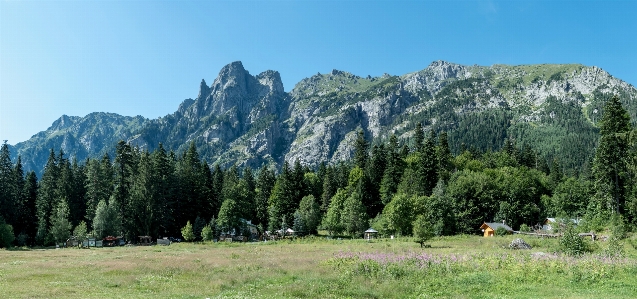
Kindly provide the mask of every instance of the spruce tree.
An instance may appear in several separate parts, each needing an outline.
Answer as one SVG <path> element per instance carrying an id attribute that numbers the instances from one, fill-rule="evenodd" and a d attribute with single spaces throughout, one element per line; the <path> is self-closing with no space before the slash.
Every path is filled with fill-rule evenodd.
<path id="1" fill-rule="evenodd" d="M 293 219 L 293 214 L 298 205 L 295 205 L 296 197 L 299 191 L 294 189 L 298 186 L 294 183 L 294 176 L 292 171 L 290 171 L 288 163 L 286 161 L 281 172 L 276 181 L 269 200 L 269 209 L 268 211 L 269 215 L 268 226 L 271 231 L 278 229 L 284 218 L 289 221 Z"/>
<path id="2" fill-rule="evenodd" d="M 450 179 L 453 168 L 453 156 L 450 149 L 448 141 L 448 134 L 444 131 L 440 133 L 438 139 L 438 143 L 436 147 L 436 153 L 438 165 L 438 178 L 446 182 Z"/>
<path id="3" fill-rule="evenodd" d="M 3 217 L 7 224 L 11 225 L 15 225 L 15 213 L 16 207 L 15 203 L 16 199 L 16 186 L 14 169 L 10 159 L 10 152 L 7 144 L 5 140 L 0 150 L 0 217 Z"/>
<path id="4" fill-rule="evenodd" d="M 38 188 L 37 177 L 34 171 L 30 171 L 26 177 L 24 189 L 23 206 L 23 222 L 25 225 L 25 232 L 29 238 L 29 243 L 32 244 L 37 232 L 37 224 L 38 222 L 36 204 L 38 192 Z"/>
<path id="5" fill-rule="evenodd" d="M 28 212 L 25 205 L 26 205 L 25 200 L 26 196 L 25 191 L 25 185 L 26 183 L 22 166 L 21 158 L 22 157 L 18 156 L 15 166 L 13 170 L 14 182 L 13 192 L 14 204 L 14 210 L 15 223 L 13 226 L 15 234 L 26 234 L 27 226 L 30 224 L 25 220 L 29 218 L 28 217 Z"/>
<path id="6" fill-rule="evenodd" d="M 174 203 L 176 199 L 175 184 L 176 179 L 174 175 L 175 165 L 174 167 L 174 162 L 167 153 L 160 142 L 158 148 L 152 153 L 153 167 L 154 171 L 156 172 L 157 188 L 155 211 L 157 227 L 156 232 L 162 236 L 177 235 L 178 233 L 177 225 L 175 225 L 173 214 L 174 212 Z"/>
<path id="7" fill-rule="evenodd" d="M 384 172 L 379 191 L 383 205 L 388 204 L 398 188 L 404 169 L 404 162 L 399 152 L 397 137 L 393 134 L 390 138 L 387 149 L 386 167 Z"/>
<path id="8" fill-rule="evenodd" d="M 622 106 L 617 96 L 614 96 L 605 103 L 603 115 L 600 124 L 600 134 L 599 143 L 596 151 L 592 169 L 595 193 L 593 200 L 592 213 L 597 214 L 602 214 L 612 213 L 623 214 L 625 207 L 626 186 L 627 180 L 628 134 L 631 130 L 630 117 L 626 110 Z"/>
<path id="9" fill-rule="evenodd" d="M 133 231 L 134 229 L 132 210 L 130 199 L 131 186 L 133 181 L 133 176 L 135 172 L 135 154 L 130 145 L 123 141 L 119 141 L 116 147 L 116 154 L 114 166 L 115 182 L 112 196 L 118 204 L 122 221 L 122 226 L 125 236 L 129 239 L 133 239 L 136 237 Z"/>
<path id="10" fill-rule="evenodd" d="M 58 172 L 57 161 L 53 149 L 51 149 L 48 160 L 45 166 L 43 174 L 39 184 L 36 206 L 38 222 L 38 227 L 36 235 L 36 242 L 40 245 L 45 245 L 53 240 L 48 238 L 50 225 L 51 213 L 56 203 L 56 192 L 58 179 Z"/>
<path id="11" fill-rule="evenodd" d="M 419 152 L 423 150 L 424 142 L 425 141 L 423 128 L 422 127 L 422 123 L 418 122 L 414 131 L 414 146 L 413 151 L 415 152 Z"/>
<path id="12" fill-rule="evenodd" d="M 366 168 L 367 161 L 369 157 L 368 151 L 369 143 L 366 141 L 363 130 L 359 130 L 356 134 L 357 134 L 356 140 L 354 146 L 354 164 L 362 169 Z"/>
<path id="13" fill-rule="evenodd" d="M 420 162 L 421 163 L 418 169 L 422 178 L 424 178 L 423 185 L 424 196 L 425 195 L 429 196 L 436 185 L 438 181 L 438 158 L 436 154 L 436 136 L 432 129 L 423 147 L 422 154 L 422 158 Z"/>
<path id="14" fill-rule="evenodd" d="M 263 227 L 267 227 L 268 217 L 268 212 L 269 200 L 271 193 L 273 186 L 274 188 L 275 178 L 274 173 L 270 170 L 264 165 L 259 172 L 257 178 L 256 182 L 255 199 L 255 211 L 256 215 L 254 220 L 257 225 L 261 224 Z"/>

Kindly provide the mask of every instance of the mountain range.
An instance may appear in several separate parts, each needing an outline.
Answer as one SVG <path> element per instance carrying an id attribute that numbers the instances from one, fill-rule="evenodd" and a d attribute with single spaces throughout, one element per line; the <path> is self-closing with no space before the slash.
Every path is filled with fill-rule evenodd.
<path id="1" fill-rule="evenodd" d="M 637 90 L 631 85 L 594 66 L 567 64 L 468 66 L 436 60 L 423 70 L 398 76 L 363 77 L 337 70 L 303 79 L 289 92 L 285 92 L 279 72 L 268 70 L 253 77 L 240 62 L 233 62 L 223 67 L 211 86 L 202 80 L 197 98 L 184 100 L 174 113 L 155 119 L 124 116 L 112 113 L 96 112 L 83 117 L 62 115 L 47 129 L 10 148 L 14 159 L 20 154 L 25 169 L 41 173 L 51 149 L 64 151 L 67 157 L 74 157 L 81 161 L 89 157 L 100 157 L 106 153 L 113 157 L 115 145 L 121 139 L 141 149 L 153 150 L 160 144 L 180 154 L 194 141 L 202 158 L 212 164 L 258 167 L 264 164 L 281 165 L 283 161 L 298 162 L 312 167 L 324 162 L 332 163 L 352 157 L 356 132 L 362 130 L 369 141 L 379 144 L 393 134 L 408 143 L 417 123 L 421 123 L 425 129 L 448 133 L 451 148 L 456 153 L 463 148 L 474 148 L 482 151 L 499 149 L 507 138 L 515 141 L 518 146 L 528 146 L 548 160 L 558 158 L 565 169 L 579 171 L 592 158 L 598 137 L 597 123 L 601 118 L 604 101 L 614 94 L 618 96 L 634 122 L 637 118 Z"/>

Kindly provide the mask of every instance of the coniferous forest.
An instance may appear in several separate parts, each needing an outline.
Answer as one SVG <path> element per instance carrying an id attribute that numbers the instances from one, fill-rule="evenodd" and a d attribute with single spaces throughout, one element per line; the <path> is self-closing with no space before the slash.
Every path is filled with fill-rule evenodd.
<path id="1" fill-rule="evenodd" d="M 217 236 L 227 231 L 245 235 L 247 220 L 256 225 L 261 232 L 288 228 L 308 234 L 323 230 L 332 235 L 361 236 L 370 226 L 384 235 L 409 235 L 425 226 L 437 235 L 477 234 L 483 222 L 504 221 L 517 231 L 521 225 L 534 226 L 548 217 L 584 219 L 580 225 L 594 231 L 619 221 L 631 228 L 637 224 L 637 132 L 631 124 L 630 115 L 616 96 L 605 102 L 597 136 L 598 143 L 593 160 L 577 173 L 571 172 L 557 158 L 547 161 L 528 145 L 519 146 L 509 137 L 498 151 L 484 151 L 470 144 L 450 144 L 450 137 L 443 131 L 438 134 L 417 125 L 410 140 L 399 140 L 395 135 L 383 141 L 369 142 L 361 131 L 357 136 L 352 160 L 311 169 L 297 162 L 274 168 L 251 169 L 233 166 L 225 169 L 201 160 L 194 142 L 180 155 L 165 149 L 161 143 L 151 152 L 139 150 L 120 140 L 113 158 L 106 153 L 102 158 L 79 161 L 51 148 L 47 163 L 39 179 L 33 170 L 25 174 L 20 158 L 13 164 L 6 141 L 0 150 L 0 246 L 46 246 L 66 241 L 70 236 L 121 236 L 134 242 L 140 236 L 184 238 L 188 240 L 202 239 L 202 235 Z"/>

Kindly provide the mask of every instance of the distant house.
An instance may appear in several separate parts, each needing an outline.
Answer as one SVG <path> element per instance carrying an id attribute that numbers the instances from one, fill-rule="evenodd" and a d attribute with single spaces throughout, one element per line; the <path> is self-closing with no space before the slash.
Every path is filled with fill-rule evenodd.
<path id="1" fill-rule="evenodd" d="M 559 224 L 560 220 L 564 220 L 566 219 L 550 218 L 546 218 L 543 223 L 542 228 L 542 230 L 549 231 L 553 230 L 553 226 Z M 580 221 L 580 219 L 570 219 L 570 220 L 574 225 L 578 225 Z"/>
<path id="2" fill-rule="evenodd" d="M 513 229 L 507 225 L 503 223 L 488 223 L 484 222 L 480 228 L 483 232 L 484 233 L 484 237 L 490 237 L 495 235 L 495 230 L 496 230 L 501 227 L 505 228 L 509 233 L 513 233 Z"/>

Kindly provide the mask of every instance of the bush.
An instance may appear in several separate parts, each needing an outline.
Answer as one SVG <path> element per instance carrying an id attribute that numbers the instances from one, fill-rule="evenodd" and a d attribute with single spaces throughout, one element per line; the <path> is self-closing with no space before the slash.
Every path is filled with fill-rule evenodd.
<path id="1" fill-rule="evenodd" d="M 495 230 L 495 234 L 496 236 L 500 236 L 502 237 L 508 235 L 509 231 L 505 228 L 503 227 L 499 227 Z"/>
<path id="2" fill-rule="evenodd" d="M 183 237 L 185 241 L 189 242 L 194 240 L 195 238 L 192 225 L 191 225 L 190 221 L 188 221 L 185 227 L 182 228 L 181 231 Z"/>
<path id="3" fill-rule="evenodd" d="M 531 232 L 531 228 L 527 225 L 526 224 L 522 224 L 519 229 L 521 233 L 522 232 Z"/>
<path id="4" fill-rule="evenodd" d="M 210 225 L 205 225 L 207 226 L 204 226 L 201 232 L 201 236 L 204 242 L 205 241 L 209 241 L 213 240 L 214 236 L 213 231 Z"/>
<path id="5" fill-rule="evenodd" d="M 0 216 L 0 247 L 4 248 L 8 248 L 11 247 L 12 243 L 13 242 L 15 237 L 14 238 L 13 227 L 10 225 L 5 223 L 4 219 Z"/>
<path id="6" fill-rule="evenodd" d="M 560 247 L 561 251 L 568 255 L 575 256 L 579 256 L 587 252 L 590 252 L 590 248 L 587 245 L 584 239 L 578 235 L 572 225 L 568 225 L 560 241 Z"/>

